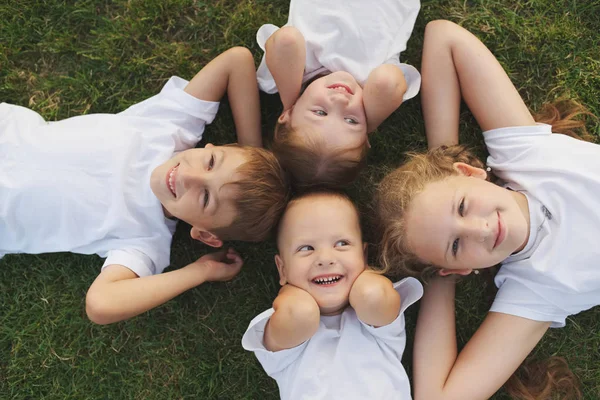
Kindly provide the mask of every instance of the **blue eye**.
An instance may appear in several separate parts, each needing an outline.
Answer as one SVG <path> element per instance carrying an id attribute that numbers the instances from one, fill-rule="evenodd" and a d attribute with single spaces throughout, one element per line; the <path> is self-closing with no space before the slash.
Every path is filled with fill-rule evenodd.
<path id="1" fill-rule="evenodd" d="M 326 116 L 328 115 L 327 112 L 326 112 L 322 110 L 315 110 L 311 111 L 316 115 L 321 116 Z"/>
<path id="2" fill-rule="evenodd" d="M 344 121 L 348 123 L 353 125 L 357 125 L 358 123 L 359 122 L 356 119 L 352 118 L 347 117 L 349 118 L 344 118 Z"/>
<path id="3" fill-rule="evenodd" d="M 464 216 L 464 198 L 463 198 L 460 203 L 459 205 L 458 212 L 460 216 Z"/>

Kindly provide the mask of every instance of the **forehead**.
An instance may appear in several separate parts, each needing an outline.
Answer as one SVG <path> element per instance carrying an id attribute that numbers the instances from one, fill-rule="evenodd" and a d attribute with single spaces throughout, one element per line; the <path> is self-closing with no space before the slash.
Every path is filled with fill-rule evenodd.
<path id="1" fill-rule="evenodd" d="M 284 215 L 279 235 L 280 240 L 294 236 L 296 234 L 309 234 L 314 237 L 324 234 L 331 234 L 332 231 L 343 231 L 348 234 L 360 233 L 360 228 L 359 217 L 355 208 L 348 200 L 330 195 L 314 195 L 308 197 L 293 201 L 288 207 Z"/>
<path id="2" fill-rule="evenodd" d="M 406 214 L 406 233 L 409 246 L 420 260 L 444 267 L 445 262 L 445 255 L 449 238 L 455 198 L 463 185 L 462 179 L 451 178 L 427 184 L 423 190 L 415 196 L 410 204 Z"/>
<path id="3" fill-rule="evenodd" d="M 313 123 L 313 117 L 325 120 L 324 118 L 314 116 L 311 111 L 307 111 L 312 115 L 307 118 L 298 122 L 294 122 L 294 113 L 292 116 L 292 127 L 295 131 L 301 144 L 309 148 L 315 149 L 324 154 L 336 152 L 341 154 L 341 158 L 351 160 L 359 160 L 366 142 L 367 138 L 366 130 L 362 132 L 351 131 L 347 132 L 340 129 L 345 129 L 350 125 L 346 123 L 340 124 L 331 124 L 334 118 L 327 118 L 328 122 L 324 124 L 317 123 Z M 297 110 L 296 114 L 304 112 Z"/>

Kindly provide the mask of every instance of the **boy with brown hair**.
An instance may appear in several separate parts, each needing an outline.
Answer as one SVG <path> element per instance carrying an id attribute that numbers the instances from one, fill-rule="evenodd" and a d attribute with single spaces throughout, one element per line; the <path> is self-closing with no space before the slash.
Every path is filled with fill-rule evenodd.
<path id="1" fill-rule="evenodd" d="M 170 246 L 177 219 L 190 223 L 192 238 L 219 248 L 225 239 L 259 241 L 265 238 L 285 206 L 289 190 L 286 176 L 272 153 L 258 147 L 261 143 L 259 102 L 253 58 L 248 50 L 240 47 L 227 50 L 208 64 L 189 82 L 173 76 L 158 95 L 137 104 L 118 114 L 91 114 L 49 123 L 32 110 L 4 103 L 0 104 L 0 176 L 6 177 L 0 183 L 0 256 L 12 253 L 38 253 L 67 251 L 84 254 L 96 254 L 106 258 L 102 271 L 87 292 L 86 311 L 92 321 L 103 324 L 124 320 L 162 304 L 181 293 L 206 281 L 229 280 L 238 273 L 243 263 L 241 257 L 232 249 L 207 255 L 180 269 L 161 274 L 170 262 Z M 232 108 L 239 145 L 193 147 L 201 140 L 205 125 L 211 123 L 225 93 Z"/>

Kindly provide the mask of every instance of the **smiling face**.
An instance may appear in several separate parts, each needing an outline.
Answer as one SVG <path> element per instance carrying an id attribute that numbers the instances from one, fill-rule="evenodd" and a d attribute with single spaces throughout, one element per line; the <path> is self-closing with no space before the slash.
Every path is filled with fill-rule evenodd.
<path id="1" fill-rule="evenodd" d="M 285 123 L 290 122 L 293 129 L 300 130 L 307 135 L 318 135 L 329 149 L 342 150 L 359 150 L 367 139 L 367 124 L 363 101 L 363 90 L 350 73 L 340 71 L 327 75 L 312 82 L 297 100 L 291 112 L 286 113 L 280 118 L 280 122 Z"/>
<path id="2" fill-rule="evenodd" d="M 350 290 L 355 280 L 366 268 L 365 247 L 362 241 L 359 218 L 356 210 L 348 199 L 329 194 L 316 194 L 293 201 L 288 207 L 281 223 L 278 238 L 279 254 L 275 257 L 282 285 L 288 283 L 306 291 L 313 296 L 320 308 L 322 315 L 335 314 L 340 312 L 347 306 Z"/>
<path id="3" fill-rule="evenodd" d="M 209 232 L 215 228 L 229 226 L 236 216 L 237 212 L 234 205 L 234 200 L 237 195 L 236 186 L 230 183 L 236 182 L 239 178 L 237 169 L 247 161 L 242 149 L 226 146 L 216 147 L 208 143 L 204 148 L 192 149 L 181 152 L 163 164 L 155 168 L 151 176 L 151 189 L 163 206 L 167 216 L 172 216 L 182 220 L 200 230 Z"/>
<path id="4" fill-rule="evenodd" d="M 501 262 L 513 253 L 522 249 L 526 244 L 529 234 L 529 218 L 527 201 L 523 194 L 505 189 L 484 180 L 485 173 L 474 176 L 452 176 L 442 180 L 430 183 L 411 202 L 406 215 L 406 233 L 409 242 L 409 246 L 420 260 L 448 270 L 470 272 L 469 270 L 491 267 Z"/>

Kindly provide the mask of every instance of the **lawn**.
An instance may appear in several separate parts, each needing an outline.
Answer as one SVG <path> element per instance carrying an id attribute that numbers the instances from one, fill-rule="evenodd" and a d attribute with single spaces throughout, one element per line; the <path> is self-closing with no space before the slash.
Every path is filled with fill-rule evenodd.
<path id="1" fill-rule="evenodd" d="M 151 311 L 129 321 L 101 327 L 88 322 L 84 308 L 85 293 L 103 263 L 98 257 L 63 254 L 7 256 L 0 261 L 0 399 L 278 399 L 276 382 L 266 376 L 252 354 L 244 351 L 239 343 L 250 319 L 269 306 L 278 289 L 272 242 L 255 245 L 233 243 L 245 259 L 245 269 L 231 282 L 202 285 Z M 51 121 L 85 113 L 115 113 L 156 93 L 171 74 L 189 78 L 209 60 L 232 45 L 248 46 L 259 62 L 261 56 L 254 34 L 262 23 L 285 24 L 288 0 L 179 0 L 81 1 L 5 0 L 0 3 L 0 100 L 32 108 Z M 475 33 L 497 56 L 531 109 L 562 95 L 577 99 L 600 116 L 600 0 L 431 0 L 425 1 L 403 60 L 419 67 L 425 22 L 442 17 L 456 22 Z M 565 329 L 550 330 L 533 354 L 537 358 L 561 354 L 581 380 L 585 399 L 600 399 L 600 306 L 570 318 Z M 419 97 L 402 106 L 373 136 L 368 169 L 350 191 L 362 206 L 368 206 L 373 187 L 387 169 L 400 164 L 406 151 L 426 148 Z M 460 285 L 457 302 L 458 342 L 463 345 L 478 326 L 492 301 L 493 291 L 482 277 L 472 277 Z M 180 223 L 174 242 L 171 268 L 179 268 L 209 250 L 189 239 L 189 228 Z M 212 143 L 231 143 L 235 138 L 230 110 L 224 105 L 217 119 L 205 132 L 205 138 Z M 268 143 L 279 108 L 277 96 L 262 96 L 264 135 Z M 463 112 L 461 140 L 485 152 L 479 131 L 468 111 Z M 412 342 L 417 306 L 407 314 L 409 341 L 403 362 L 410 373 Z M 600 133 L 597 123 L 589 125 L 596 137 Z M 94 155 L 94 143 L 89 144 L 90 157 Z M 501 391 L 494 399 L 507 398 Z"/>

